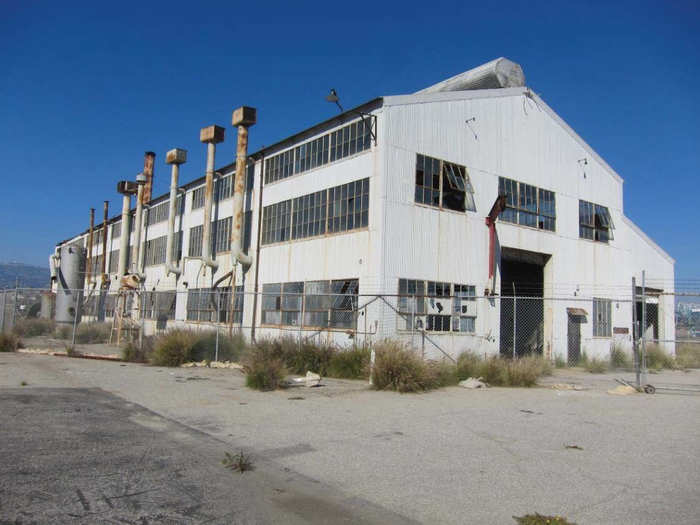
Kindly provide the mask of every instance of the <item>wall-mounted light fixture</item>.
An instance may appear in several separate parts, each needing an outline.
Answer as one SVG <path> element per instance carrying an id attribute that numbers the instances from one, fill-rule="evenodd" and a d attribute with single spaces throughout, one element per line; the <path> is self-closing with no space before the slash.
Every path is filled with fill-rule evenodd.
<path id="1" fill-rule="evenodd" d="M 374 115 L 356 110 L 349 110 L 349 113 L 358 115 L 361 119 L 366 128 L 368 129 L 373 140 L 376 146 L 377 140 L 376 135 L 371 121 L 368 123 L 365 119 L 369 116 L 370 120 Z M 337 105 L 341 112 L 345 111 L 339 101 L 339 97 L 336 90 L 332 87 L 329 94 L 325 98 L 327 102 L 334 103 Z"/>

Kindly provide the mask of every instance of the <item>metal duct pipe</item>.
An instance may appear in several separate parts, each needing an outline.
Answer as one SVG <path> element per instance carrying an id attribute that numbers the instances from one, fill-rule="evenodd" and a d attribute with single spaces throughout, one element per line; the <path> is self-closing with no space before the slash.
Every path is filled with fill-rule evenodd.
<path id="1" fill-rule="evenodd" d="M 245 191 L 247 162 L 248 128 L 256 123 L 256 108 L 243 106 L 233 111 L 232 124 L 238 127 L 236 166 L 232 204 L 233 210 L 230 244 L 232 268 L 234 268 L 237 262 L 241 262 L 244 272 L 252 265 L 252 257 L 244 253 L 242 249 L 243 211 L 243 199 Z"/>
<path id="2" fill-rule="evenodd" d="M 182 274 L 183 268 L 173 265 L 173 249 L 178 185 L 179 171 L 179 165 L 185 163 L 187 159 L 187 151 L 182 149 L 175 148 L 167 152 L 166 157 L 166 164 L 171 164 L 171 176 L 169 210 L 169 214 L 166 247 L 166 275 L 172 273 L 178 276 Z"/>
<path id="3" fill-rule="evenodd" d="M 121 235 L 119 259 L 118 274 L 119 281 L 123 278 L 126 273 L 129 247 L 130 233 L 130 215 L 131 195 L 137 192 L 137 183 L 130 181 L 120 181 L 117 185 L 117 192 L 123 194 L 123 201 L 121 221 Z"/>
<path id="4" fill-rule="evenodd" d="M 144 153 L 144 162 L 143 175 L 146 177 L 144 190 L 143 195 L 143 204 L 146 204 L 151 201 L 152 197 L 153 179 L 154 174 L 154 170 L 155 152 L 149 151 Z"/>
<path id="5" fill-rule="evenodd" d="M 131 273 L 139 274 L 141 243 L 141 234 L 143 219 L 143 201 L 144 185 L 139 183 L 137 190 L 137 198 L 135 214 L 134 233 L 134 242 L 132 247 L 131 260 Z"/>
<path id="6" fill-rule="evenodd" d="M 525 75 L 520 65 L 502 57 L 464 72 L 414 93 L 415 94 L 423 94 L 450 91 L 456 91 L 521 87 L 525 87 Z"/>
<path id="7" fill-rule="evenodd" d="M 89 286 L 92 277 L 93 237 L 94 226 L 95 210 L 94 208 L 90 208 L 90 218 L 88 239 L 87 248 L 87 267 L 85 280 Z"/>
<path id="8" fill-rule="evenodd" d="M 102 262 L 101 266 L 102 280 L 102 287 L 104 287 L 108 281 L 108 277 L 106 272 L 107 248 L 107 226 L 109 210 L 109 201 L 105 200 L 103 207 L 103 225 L 102 229 L 103 233 L 102 244 Z"/>
<path id="9" fill-rule="evenodd" d="M 128 257 L 128 251 L 130 232 L 129 216 L 131 201 L 131 195 L 127 193 L 123 193 L 123 202 L 121 220 L 121 232 L 120 247 L 118 269 L 118 276 L 119 280 L 125 276 Z"/>
<path id="10" fill-rule="evenodd" d="M 214 183 L 213 179 L 215 158 L 216 144 L 223 141 L 225 130 L 221 127 L 215 125 L 204 128 L 200 130 L 200 141 L 207 144 L 207 156 L 205 186 L 205 195 L 202 250 L 202 263 L 210 267 L 215 271 L 218 267 L 218 262 L 212 259 L 211 250 L 211 223 L 213 200 L 213 193 Z"/>
<path id="11" fill-rule="evenodd" d="M 57 270 L 60 263 L 60 251 L 59 247 L 56 247 L 54 253 L 49 257 L 50 279 L 51 283 L 55 282 L 57 275 Z"/>

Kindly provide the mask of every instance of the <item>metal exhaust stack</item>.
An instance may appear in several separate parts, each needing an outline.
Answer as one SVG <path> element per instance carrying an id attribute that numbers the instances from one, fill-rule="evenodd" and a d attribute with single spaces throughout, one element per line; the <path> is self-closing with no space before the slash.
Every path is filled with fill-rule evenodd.
<path id="1" fill-rule="evenodd" d="M 144 159 L 144 163 L 143 174 L 146 178 L 143 194 L 143 204 L 146 204 L 151 201 L 152 197 L 152 192 L 153 184 L 155 153 L 153 152 L 149 151 L 145 152 Z"/>
<path id="2" fill-rule="evenodd" d="M 93 240 L 95 209 L 90 207 L 90 221 L 88 238 L 87 249 L 87 267 L 85 277 L 87 285 L 89 285 L 92 277 L 92 262 Z"/>
<path id="3" fill-rule="evenodd" d="M 216 145 L 224 141 L 225 129 L 219 126 L 214 125 L 200 129 L 200 141 L 207 144 L 207 157 L 205 187 L 205 196 L 202 250 L 202 263 L 210 267 L 215 271 L 218 267 L 218 262 L 213 260 L 211 254 L 211 219 L 212 213 L 214 181 L 213 181 Z"/>
<path id="4" fill-rule="evenodd" d="M 232 125 L 238 127 L 236 167 L 232 205 L 233 205 L 233 220 L 230 243 L 232 270 L 238 262 L 242 263 L 244 272 L 252 265 L 252 257 L 242 252 L 243 208 L 243 198 L 245 191 L 247 162 L 248 128 L 256 123 L 256 108 L 243 106 L 233 111 L 232 120 Z"/>
<path id="5" fill-rule="evenodd" d="M 121 233 L 118 272 L 119 283 L 125 275 L 127 266 L 130 232 L 130 217 L 131 195 L 137 192 L 137 187 L 136 183 L 129 181 L 120 181 L 117 185 L 117 191 L 123 195 L 123 202 L 121 220 Z"/>
<path id="6" fill-rule="evenodd" d="M 147 178 L 142 172 L 136 175 L 137 191 L 137 199 L 135 215 L 134 239 L 134 243 L 132 247 L 132 259 L 131 263 L 132 273 L 136 274 L 140 276 L 142 272 L 141 259 L 142 253 L 141 240 L 143 225 L 144 205 L 146 202 L 144 199 L 145 189 L 145 185 Z"/>
<path id="7" fill-rule="evenodd" d="M 173 265 L 173 249 L 177 199 L 177 195 L 179 172 L 179 166 L 187 161 L 187 151 L 182 149 L 175 148 L 166 153 L 166 164 L 171 164 L 171 177 L 169 209 L 169 215 L 166 246 L 166 275 L 173 273 L 176 277 L 182 274 L 183 268 Z"/>
<path id="8" fill-rule="evenodd" d="M 107 249 L 107 228 L 109 209 L 109 201 L 105 200 L 103 206 L 102 249 L 102 260 L 101 267 L 102 279 L 101 284 L 102 288 L 106 288 L 108 281 L 108 276 L 106 271 Z"/>

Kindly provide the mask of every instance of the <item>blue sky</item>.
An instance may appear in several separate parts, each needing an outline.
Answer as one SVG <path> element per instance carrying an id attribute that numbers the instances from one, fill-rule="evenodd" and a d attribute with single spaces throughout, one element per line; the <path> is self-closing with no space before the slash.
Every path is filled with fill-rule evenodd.
<path id="1" fill-rule="evenodd" d="M 189 161 L 182 169 L 183 182 L 203 174 L 205 155 L 197 136 L 200 128 L 213 123 L 227 126 L 227 141 L 217 150 L 217 166 L 233 160 L 235 143 L 230 124 L 231 109 L 243 104 L 258 107 L 258 124 L 250 130 L 252 151 L 336 114 L 336 109 L 322 98 L 335 86 L 346 108 L 381 95 L 409 93 L 502 55 L 522 64 L 529 85 L 625 179 L 625 213 L 677 260 L 676 273 L 679 278 L 700 277 L 700 243 L 698 239 L 700 152 L 700 4 L 696 2 L 586 2 L 524 2 L 471 5 L 467 2 L 391 3 L 369 2 L 215 2 L 180 4 L 173 2 L 51 2 L 0 0 L 0 147 L 3 190 L 0 211 L 0 259 L 45 265 L 55 242 L 87 228 L 90 206 L 101 216 L 102 200 L 111 200 L 111 216 L 121 207 L 115 188 L 117 180 L 131 178 L 142 168 L 144 150 L 157 152 L 154 196 L 166 192 L 170 175 L 163 162 L 165 151 L 176 146 L 189 150 Z"/>

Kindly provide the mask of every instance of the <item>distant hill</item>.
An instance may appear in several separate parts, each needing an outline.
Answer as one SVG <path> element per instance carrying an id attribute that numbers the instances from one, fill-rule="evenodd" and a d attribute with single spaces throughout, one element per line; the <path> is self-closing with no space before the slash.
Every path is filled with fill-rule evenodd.
<path id="1" fill-rule="evenodd" d="M 23 288 L 45 288 L 49 286 L 49 279 L 50 275 L 48 267 L 39 267 L 21 263 L 9 262 L 7 263 L 0 263 L 0 289 L 10 288 L 14 288 L 18 278 L 19 280 L 19 286 Z"/>

